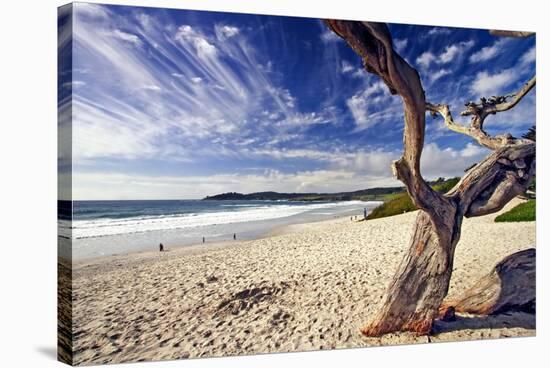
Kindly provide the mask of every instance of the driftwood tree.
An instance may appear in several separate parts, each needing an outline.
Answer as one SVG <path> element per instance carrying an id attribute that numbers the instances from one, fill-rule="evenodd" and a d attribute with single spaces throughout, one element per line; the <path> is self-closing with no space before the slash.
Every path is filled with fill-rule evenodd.
<path id="1" fill-rule="evenodd" d="M 361 330 L 365 335 L 376 336 L 395 331 L 411 331 L 421 334 L 429 333 L 443 300 L 447 294 L 452 271 L 455 248 L 459 240 L 463 218 L 485 215 L 498 211 L 515 196 L 524 192 L 535 173 L 535 142 L 527 139 L 515 138 L 509 134 L 490 136 L 483 128 L 486 117 L 511 109 L 536 85 L 535 77 L 528 81 L 518 92 L 507 95 L 481 99 L 478 103 L 468 102 L 462 115 L 472 117 L 469 127 L 455 123 L 448 105 L 427 102 L 419 73 L 394 50 L 391 36 L 387 25 L 379 23 L 335 20 L 326 20 L 326 25 L 339 36 L 362 58 L 365 69 L 381 78 L 391 93 L 402 97 L 404 113 L 404 149 L 402 157 L 392 164 L 395 176 L 404 183 L 413 202 L 419 210 L 409 248 L 387 290 L 379 311 Z M 447 127 L 455 132 L 470 136 L 481 145 L 493 151 L 490 155 L 470 169 L 455 187 L 447 193 L 443 194 L 433 191 L 423 178 L 420 171 L 420 160 L 424 142 L 426 112 L 442 116 Z M 506 32 L 505 36 L 526 37 L 531 34 Z"/>

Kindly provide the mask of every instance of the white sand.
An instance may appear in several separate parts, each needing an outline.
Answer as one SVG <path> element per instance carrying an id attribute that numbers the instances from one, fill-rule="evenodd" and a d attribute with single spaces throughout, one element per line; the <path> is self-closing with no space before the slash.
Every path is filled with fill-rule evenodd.
<path id="1" fill-rule="evenodd" d="M 406 249 L 416 213 L 363 222 L 350 222 L 349 218 L 316 223 L 291 226 L 267 238 L 215 246 L 182 248 L 162 253 L 147 253 L 108 257 L 74 265 L 74 306 L 75 364 L 81 364 L 185 358 L 356 347 L 386 344 L 429 342 L 427 337 L 417 337 L 409 333 L 390 334 L 380 338 L 365 338 L 358 331 L 376 309 L 387 285 Z M 511 253 L 535 246 L 535 223 L 493 223 L 494 215 L 464 220 L 461 239 L 457 248 L 450 295 L 462 292 L 491 269 L 500 260 Z M 481 318 L 467 317 L 442 326 L 443 332 L 430 337 L 430 342 L 514 336 L 533 336 L 535 332 L 535 316 L 516 312 L 504 315 Z M 513 200 L 504 210 L 518 204 L 520 200 Z"/>

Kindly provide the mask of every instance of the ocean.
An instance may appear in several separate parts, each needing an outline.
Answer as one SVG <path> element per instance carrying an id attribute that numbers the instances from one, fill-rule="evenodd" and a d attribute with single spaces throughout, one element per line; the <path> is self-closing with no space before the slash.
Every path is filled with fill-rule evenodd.
<path id="1" fill-rule="evenodd" d="M 158 250 L 158 244 L 162 242 L 166 250 L 172 247 L 199 244 L 205 237 L 205 243 L 211 243 L 234 239 L 232 234 L 236 234 L 238 240 L 257 238 L 280 226 L 299 223 L 318 221 L 344 216 L 363 216 L 364 207 L 369 211 L 381 203 L 356 201 L 332 202 L 261 201 L 167 200 L 130 200 L 128 201 L 73 201 L 71 222 L 70 211 L 61 211 L 59 218 L 60 255 L 68 259 L 71 253 L 74 260 L 110 255 L 143 251 Z"/>

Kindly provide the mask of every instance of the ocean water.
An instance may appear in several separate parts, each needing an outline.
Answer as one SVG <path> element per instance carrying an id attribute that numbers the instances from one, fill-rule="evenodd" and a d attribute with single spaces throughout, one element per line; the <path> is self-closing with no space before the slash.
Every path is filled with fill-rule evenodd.
<path id="1" fill-rule="evenodd" d="M 162 242 L 165 248 L 198 244 L 205 238 L 206 244 L 233 239 L 233 233 L 240 239 L 251 239 L 259 237 L 278 227 L 291 224 L 318 221 L 343 216 L 363 216 L 364 207 L 369 211 L 381 203 L 356 201 L 334 202 L 253 201 L 212 201 L 190 200 L 152 200 L 144 201 L 74 201 L 72 208 L 72 222 L 67 209 L 59 216 L 60 255 L 68 258 L 72 251 L 72 259 L 78 259 L 151 250 L 158 250 L 158 244 Z"/>

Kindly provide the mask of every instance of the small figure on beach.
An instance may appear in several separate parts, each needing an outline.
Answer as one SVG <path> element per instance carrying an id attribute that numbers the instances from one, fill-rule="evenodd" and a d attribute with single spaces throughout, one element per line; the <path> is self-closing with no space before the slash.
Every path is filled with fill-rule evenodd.
<path id="1" fill-rule="evenodd" d="M 368 209 L 364 208 L 364 218 L 366 221 L 367 217 L 367 210 Z"/>
<path id="2" fill-rule="evenodd" d="M 202 237 L 202 243 L 205 243 L 205 237 Z"/>
<path id="3" fill-rule="evenodd" d="M 236 233 L 234 233 L 233 236 L 233 240 L 236 240 Z"/>
<path id="4" fill-rule="evenodd" d="M 159 251 L 162 252 L 164 251 L 164 247 L 162 243 L 160 243 L 159 246 Z"/>

